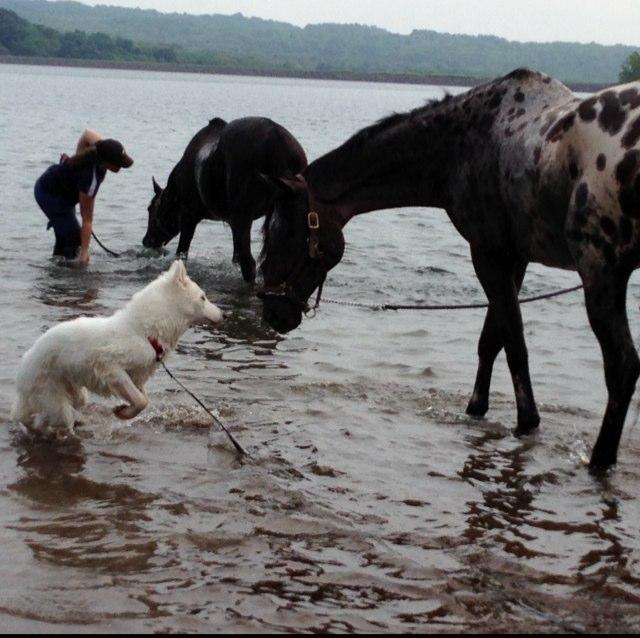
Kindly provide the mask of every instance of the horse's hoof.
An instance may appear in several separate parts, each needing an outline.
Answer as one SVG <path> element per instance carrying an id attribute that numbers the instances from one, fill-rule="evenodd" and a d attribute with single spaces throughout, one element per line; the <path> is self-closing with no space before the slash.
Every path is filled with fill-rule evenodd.
<path id="1" fill-rule="evenodd" d="M 488 410 L 488 400 L 477 400 L 473 398 L 469 402 L 466 409 L 466 414 L 473 417 L 479 418 L 484 417 Z"/>
<path id="2" fill-rule="evenodd" d="M 514 432 L 516 436 L 527 435 L 538 429 L 540 422 L 539 414 L 536 411 L 525 415 L 519 415 L 517 426 Z"/>
<path id="3" fill-rule="evenodd" d="M 600 452 L 594 449 L 589 464 L 589 471 L 592 475 L 600 477 L 604 475 L 617 461 L 617 455 L 606 452 L 608 451 Z"/>
<path id="4" fill-rule="evenodd" d="M 256 271 L 255 267 L 251 268 L 242 268 L 242 275 L 245 282 L 251 284 L 255 282 L 256 275 Z"/>

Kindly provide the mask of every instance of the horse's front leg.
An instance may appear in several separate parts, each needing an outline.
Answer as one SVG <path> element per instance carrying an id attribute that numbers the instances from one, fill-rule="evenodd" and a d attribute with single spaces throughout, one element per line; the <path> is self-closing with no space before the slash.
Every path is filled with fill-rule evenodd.
<path id="1" fill-rule="evenodd" d="M 176 251 L 176 258 L 187 260 L 188 256 L 188 252 L 199 220 L 197 220 L 191 217 L 183 218 L 181 225 L 179 241 Z"/>
<path id="2" fill-rule="evenodd" d="M 590 467 L 592 471 L 600 471 L 614 464 L 617 459 L 617 452 L 628 408 L 640 371 L 640 362 L 630 333 L 626 311 L 626 293 L 628 280 L 630 273 L 616 273 L 610 269 L 608 276 L 601 272 L 596 276 L 586 268 L 579 268 L 585 288 L 585 299 L 588 316 L 591 326 L 600 344 L 603 356 L 605 379 L 608 392 L 608 400 L 601 428 L 591 456 Z"/>
<path id="3" fill-rule="evenodd" d="M 486 315 L 484 324 L 478 344 L 478 353 L 479 361 L 473 393 L 466 410 L 467 414 L 480 417 L 485 415 L 489 406 L 489 395 L 492 372 L 495 359 L 504 345 L 502 331 L 493 311 L 489 308 Z M 515 268 L 513 276 L 513 281 L 518 293 L 520 290 L 527 265 L 526 263 Z"/>
<path id="4" fill-rule="evenodd" d="M 233 239 L 234 257 L 233 255 L 234 262 L 239 261 L 241 268 L 243 278 L 246 282 L 251 283 L 255 282 L 256 270 L 256 264 L 251 252 L 250 244 L 252 219 L 241 217 L 237 215 L 231 215 L 231 224 Z"/>
<path id="5" fill-rule="evenodd" d="M 487 253 L 472 247 L 472 259 L 476 273 L 489 301 L 489 308 L 479 346 L 482 350 L 474 395 L 478 391 L 478 407 L 483 407 L 481 403 L 484 395 L 488 396 L 489 385 L 493 363 L 501 347 L 504 346 L 514 388 L 517 408 L 517 432 L 525 433 L 537 428 L 540 420 L 532 390 L 528 362 L 528 355 L 524 337 L 522 319 L 518 302 L 518 292 L 524 273 L 524 268 L 520 267 L 522 274 L 514 275 L 515 267 L 501 256 Z"/>

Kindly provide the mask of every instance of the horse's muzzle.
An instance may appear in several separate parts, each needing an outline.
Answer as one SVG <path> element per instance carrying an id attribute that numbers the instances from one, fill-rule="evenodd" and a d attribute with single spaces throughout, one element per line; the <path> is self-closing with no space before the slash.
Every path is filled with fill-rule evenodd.
<path id="1" fill-rule="evenodd" d="M 284 297 L 267 297 L 263 299 L 263 310 L 262 317 L 267 324 L 279 333 L 284 334 L 289 332 L 299 326 L 302 320 L 302 313 L 290 300 Z"/>

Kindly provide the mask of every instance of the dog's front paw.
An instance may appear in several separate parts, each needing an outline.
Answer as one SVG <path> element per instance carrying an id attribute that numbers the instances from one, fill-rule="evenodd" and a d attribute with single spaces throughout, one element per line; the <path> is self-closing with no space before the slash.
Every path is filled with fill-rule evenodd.
<path id="1" fill-rule="evenodd" d="M 113 414 L 120 419 L 125 420 L 130 419 L 134 417 L 136 413 L 133 407 L 127 404 L 123 404 L 113 408 Z"/>

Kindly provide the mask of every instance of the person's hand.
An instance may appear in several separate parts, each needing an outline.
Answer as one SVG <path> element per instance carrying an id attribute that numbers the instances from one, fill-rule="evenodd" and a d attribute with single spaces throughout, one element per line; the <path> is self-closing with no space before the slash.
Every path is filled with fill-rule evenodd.
<path id="1" fill-rule="evenodd" d="M 79 257 L 78 261 L 79 265 L 83 266 L 87 266 L 89 262 L 89 252 L 87 251 L 81 251 Z"/>

